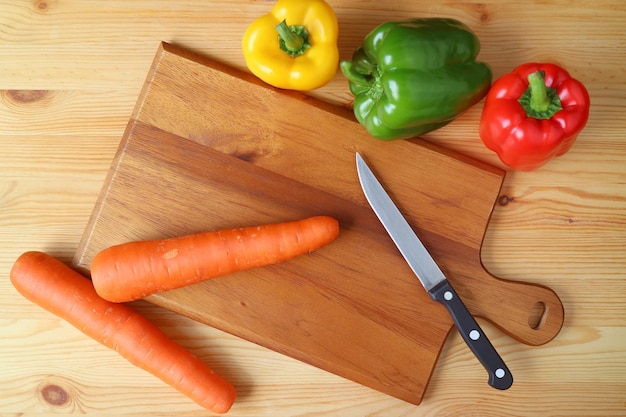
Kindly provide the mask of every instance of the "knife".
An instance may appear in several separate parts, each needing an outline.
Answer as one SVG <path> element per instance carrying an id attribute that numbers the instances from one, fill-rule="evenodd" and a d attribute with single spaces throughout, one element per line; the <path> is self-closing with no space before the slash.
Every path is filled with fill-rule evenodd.
<path id="1" fill-rule="evenodd" d="M 471 350 L 487 371 L 489 376 L 488 384 L 494 388 L 502 390 L 508 389 L 513 384 L 513 376 L 487 337 L 450 284 L 441 270 L 378 180 L 357 151 L 356 156 L 357 171 L 362 188 L 368 202 L 408 264 L 432 299 L 444 305 L 451 316 L 459 332 Z"/>

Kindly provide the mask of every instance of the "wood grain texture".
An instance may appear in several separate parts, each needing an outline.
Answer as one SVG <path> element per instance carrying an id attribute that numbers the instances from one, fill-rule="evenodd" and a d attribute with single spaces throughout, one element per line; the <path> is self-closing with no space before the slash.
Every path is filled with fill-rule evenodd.
<path id="1" fill-rule="evenodd" d="M 346 109 L 326 104 L 302 94 L 273 89 L 248 74 L 165 43 L 157 51 L 155 59 L 72 264 L 87 274 L 96 253 L 110 246 L 129 241 L 178 236 L 200 231 L 292 220 L 315 215 L 331 215 L 340 221 L 342 231 L 339 240 L 307 257 L 279 265 L 235 274 L 232 278 L 216 280 L 150 297 L 149 301 L 414 404 L 420 403 L 440 350 L 451 327 L 450 316 L 423 291 L 365 201 L 355 173 L 355 148 L 372 161 L 431 251 L 473 314 L 486 318 L 520 341 L 535 345 L 546 343 L 557 335 L 563 323 L 563 308 L 557 295 L 543 286 L 519 282 L 506 282 L 489 275 L 480 264 L 480 244 L 504 177 L 503 171 L 423 141 L 399 141 L 392 144 L 371 141 Z M 529 326 L 529 314 L 537 302 L 544 306 L 535 324 Z M 498 300 L 510 300 L 506 312 L 498 307 Z"/>
<path id="2" fill-rule="evenodd" d="M 366 33 L 381 21 L 412 16 L 443 16 L 459 18 L 475 30 L 482 40 L 481 58 L 490 63 L 497 77 L 526 60 L 546 60 L 562 64 L 589 87 L 592 103 L 589 123 L 569 153 L 534 173 L 508 172 L 501 193 L 507 197 L 495 209 L 483 243 L 482 262 L 494 276 L 543 284 L 555 289 L 566 307 L 565 326 L 557 338 L 540 348 L 523 345 L 480 321 L 516 371 L 515 389 L 494 395 L 461 339 L 452 332 L 444 347 L 421 406 L 416 407 L 141 301 L 134 306 L 232 380 L 242 393 L 232 415 L 277 416 L 623 416 L 626 411 L 625 299 L 626 295 L 626 171 L 624 54 L 626 7 L 622 2 L 603 0 L 592 2 L 551 0 L 532 2 L 444 3 L 334 0 L 341 31 L 339 47 L 343 58 L 348 58 Z M 15 258 L 24 250 L 43 249 L 68 262 L 73 256 L 159 43 L 165 40 L 244 69 L 239 43 L 242 31 L 257 16 L 270 10 L 272 1 L 107 1 L 0 1 L 0 242 L 0 267 L 5 278 Z M 0 350 L 0 415 L 36 416 L 83 413 L 95 415 L 206 415 L 205 411 L 84 337 L 79 332 L 22 299 L 4 278 L 0 283 L 2 306 Z M 427 135 L 425 139 L 499 166 L 497 158 L 482 145 L 476 133 L 480 104 L 445 128 Z M 344 78 L 338 74 L 333 82 L 310 95 L 346 107 L 352 101 Z M 35 90 L 48 92 L 39 100 L 17 100 L 13 97 L 37 97 Z M 62 387 L 67 395 L 55 395 L 48 385 Z M 66 403 L 53 405 L 44 398 L 66 398 Z"/>

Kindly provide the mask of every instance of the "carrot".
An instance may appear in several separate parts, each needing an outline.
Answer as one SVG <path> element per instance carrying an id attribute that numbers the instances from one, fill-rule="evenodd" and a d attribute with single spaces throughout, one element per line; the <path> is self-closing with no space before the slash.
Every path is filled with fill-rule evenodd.
<path id="1" fill-rule="evenodd" d="M 226 380 L 217 374 L 193 354 L 167 337 L 162 331 L 149 321 L 126 305 L 109 302 L 99 297 L 88 279 L 56 259 L 42 252 L 26 252 L 17 259 L 10 273 L 11 282 L 24 297 L 54 314 L 64 319 L 87 335 L 104 345 L 116 351 L 134 365 L 151 373 L 212 412 L 225 413 L 231 408 L 236 396 L 235 388 Z"/>
<path id="2" fill-rule="evenodd" d="M 249 268 L 277 263 L 317 249 L 338 237 L 339 227 L 336 219 L 326 216 L 317 216 L 297 221 L 200 233 L 168 239 L 130 242 L 107 248 L 96 254 L 91 265 L 91 277 L 97 293 L 103 298 L 113 302 L 125 302 L 139 299 L 158 292 L 182 287 Z"/>

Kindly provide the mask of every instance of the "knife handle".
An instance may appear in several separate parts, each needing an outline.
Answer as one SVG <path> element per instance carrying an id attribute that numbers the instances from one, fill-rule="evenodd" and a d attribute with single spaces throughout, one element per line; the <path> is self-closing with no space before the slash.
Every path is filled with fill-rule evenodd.
<path id="1" fill-rule="evenodd" d="M 429 291 L 430 296 L 435 300 L 441 303 L 446 307 L 454 322 L 458 330 L 469 347 L 487 371 L 489 375 L 488 384 L 496 389 L 505 390 L 509 388 L 513 382 L 512 374 L 487 337 L 468 310 L 460 298 L 446 279 Z"/>

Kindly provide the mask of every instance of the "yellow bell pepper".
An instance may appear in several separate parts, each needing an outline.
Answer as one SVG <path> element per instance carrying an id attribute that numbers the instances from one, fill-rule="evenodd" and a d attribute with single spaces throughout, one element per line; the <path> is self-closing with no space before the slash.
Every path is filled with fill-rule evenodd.
<path id="1" fill-rule="evenodd" d="M 332 7 L 323 0 L 279 0 L 269 14 L 260 17 L 251 24 L 245 32 L 242 41 L 242 48 L 246 64 L 252 73 L 267 83 L 280 88 L 304 91 L 312 90 L 321 87 L 334 78 L 338 68 L 339 52 L 337 44 L 338 36 L 338 22 Z"/>

